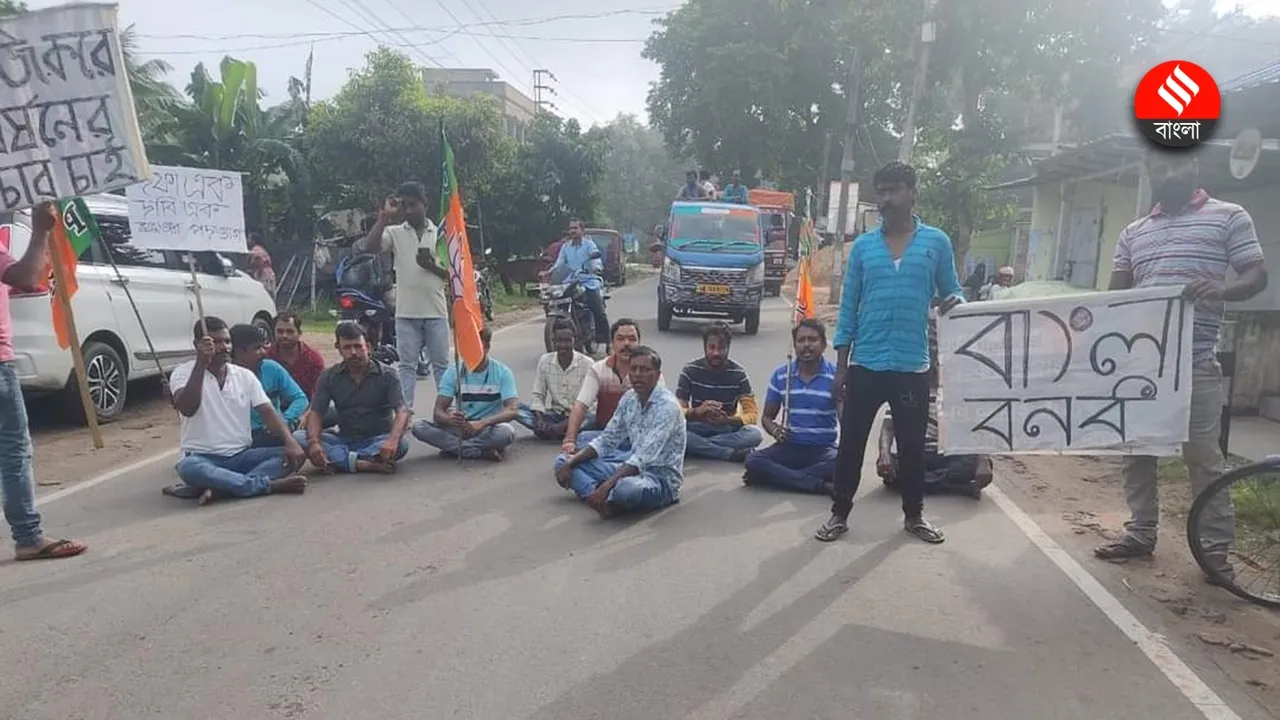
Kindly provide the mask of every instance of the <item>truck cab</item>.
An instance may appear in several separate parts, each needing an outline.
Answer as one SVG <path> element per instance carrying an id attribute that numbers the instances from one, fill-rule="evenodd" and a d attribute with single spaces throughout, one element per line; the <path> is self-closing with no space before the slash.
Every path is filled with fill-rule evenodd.
<path id="1" fill-rule="evenodd" d="M 704 201 L 679 201 L 673 203 L 662 242 L 662 267 L 657 291 L 659 331 L 669 331 L 672 316 L 690 317 L 699 316 L 722 318 L 745 323 L 745 333 L 753 335 L 758 333 L 765 272 L 763 237 L 758 209 L 751 206 Z"/>
<path id="2" fill-rule="evenodd" d="M 792 240 L 797 234 L 798 225 L 795 221 L 795 198 L 793 193 L 766 189 L 750 189 L 749 202 L 758 209 L 764 242 L 765 276 L 765 290 L 768 295 L 779 296 L 787 273 L 790 268 Z"/>

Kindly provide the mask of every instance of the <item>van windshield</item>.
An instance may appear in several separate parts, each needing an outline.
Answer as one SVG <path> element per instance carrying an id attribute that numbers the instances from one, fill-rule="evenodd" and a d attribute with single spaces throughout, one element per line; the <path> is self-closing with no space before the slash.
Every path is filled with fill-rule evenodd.
<path id="1" fill-rule="evenodd" d="M 716 208 L 698 208 L 691 211 L 679 211 L 673 214 L 669 234 L 671 247 L 675 249 L 696 245 L 699 250 L 718 250 L 737 251 L 760 246 L 760 237 L 757 216 L 753 211 L 723 210 Z"/>

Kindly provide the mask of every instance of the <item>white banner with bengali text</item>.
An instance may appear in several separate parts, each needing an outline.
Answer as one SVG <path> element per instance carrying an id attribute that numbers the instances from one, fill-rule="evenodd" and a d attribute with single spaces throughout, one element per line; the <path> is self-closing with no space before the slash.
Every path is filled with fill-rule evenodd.
<path id="1" fill-rule="evenodd" d="M 151 180 L 128 187 L 127 192 L 132 242 L 136 246 L 155 249 L 247 253 L 242 182 L 241 173 L 185 167 L 153 166 Z"/>
<path id="2" fill-rule="evenodd" d="M 0 213 L 31 207 L 42 201 L 96 194 L 134 184 L 151 176 L 140 135 L 118 35 L 116 5 L 78 4 L 26 12 L 0 20 L 0 145 Z"/>
<path id="3" fill-rule="evenodd" d="M 938 417 L 941 450 L 947 454 L 994 454 L 1173 455 L 1188 436 L 1192 374 L 1191 362 L 1193 305 L 1180 298 L 1182 287 L 1163 287 L 1028 299 L 1014 299 L 960 305 L 938 320 L 941 397 Z"/>

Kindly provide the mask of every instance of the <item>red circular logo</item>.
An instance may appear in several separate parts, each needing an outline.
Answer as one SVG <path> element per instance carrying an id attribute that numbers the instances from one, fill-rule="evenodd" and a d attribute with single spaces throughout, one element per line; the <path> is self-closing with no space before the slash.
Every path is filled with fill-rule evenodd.
<path id="1" fill-rule="evenodd" d="M 1197 64 L 1181 60 L 1174 60 L 1159 64 L 1146 73 L 1137 86 L 1134 98 L 1134 109 L 1137 120 L 1219 120 L 1221 108 L 1221 95 L 1216 82 L 1209 73 Z"/>

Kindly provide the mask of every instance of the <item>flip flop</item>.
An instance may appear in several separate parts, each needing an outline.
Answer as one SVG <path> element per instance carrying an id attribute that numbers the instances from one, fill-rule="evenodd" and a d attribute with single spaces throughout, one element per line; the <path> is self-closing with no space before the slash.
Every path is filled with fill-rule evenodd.
<path id="1" fill-rule="evenodd" d="M 63 559 L 77 556 L 87 551 L 88 546 L 80 542 L 68 539 L 59 539 L 45 546 L 38 552 L 32 555 L 20 556 L 15 555 L 15 561 L 19 562 L 40 560 Z"/>

